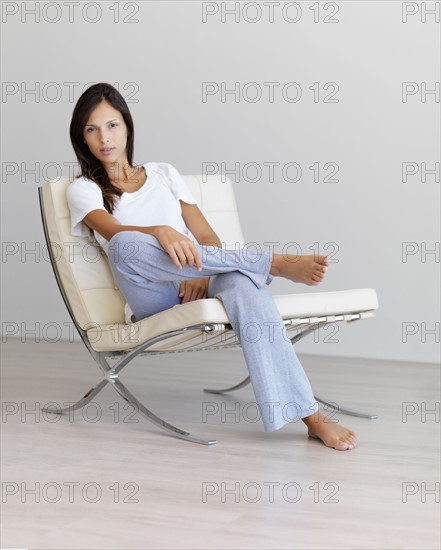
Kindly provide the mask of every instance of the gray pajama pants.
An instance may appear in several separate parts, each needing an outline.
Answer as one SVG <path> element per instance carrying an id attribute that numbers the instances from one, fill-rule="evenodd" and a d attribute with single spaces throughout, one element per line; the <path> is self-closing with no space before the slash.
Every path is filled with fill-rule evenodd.
<path id="1" fill-rule="evenodd" d="M 265 431 L 269 432 L 279 429 L 287 423 L 299 420 L 316 412 L 319 408 L 314 398 L 310 383 L 289 339 L 281 317 L 268 287 L 274 277 L 269 273 L 272 260 L 270 252 L 254 253 L 243 250 L 226 250 L 215 247 L 195 244 L 202 260 L 203 269 L 199 272 L 195 266 L 186 265 L 181 269 L 177 267 L 155 237 L 138 231 L 122 231 L 115 234 L 109 242 L 108 256 L 113 274 L 136 319 L 139 320 L 182 303 L 178 295 L 180 281 L 209 277 L 208 297 L 222 300 L 229 319 L 242 348 Z"/>

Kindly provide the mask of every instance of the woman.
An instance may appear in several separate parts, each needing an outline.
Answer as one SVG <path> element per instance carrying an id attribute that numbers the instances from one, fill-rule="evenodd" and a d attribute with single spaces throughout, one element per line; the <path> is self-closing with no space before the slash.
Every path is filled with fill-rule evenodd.
<path id="1" fill-rule="evenodd" d="M 261 413 L 265 431 L 273 431 L 301 418 L 308 428 L 308 436 L 321 440 L 326 446 L 339 450 L 353 449 L 358 442 L 355 433 L 334 422 L 327 422 L 327 418 L 319 412 L 310 384 L 289 340 L 279 312 L 267 287 L 276 275 L 296 282 L 315 286 L 324 279 L 329 259 L 325 256 L 289 256 L 272 253 L 251 254 L 247 251 L 246 260 L 240 250 L 223 251 L 221 242 L 199 209 L 190 191 L 176 169 L 171 164 L 150 162 L 138 167 L 132 163 L 134 143 L 134 126 L 127 104 L 118 91 L 109 84 L 101 83 L 89 87 L 79 99 L 74 110 L 70 127 L 70 137 L 81 168 L 81 175 L 70 184 L 67 194 L 73 234 L 87 236 L 91 231 L 107 254 L 114 276 L 134 315 L 136 321 L 179 304 L 209 297 L 221 299 L 243 349 L 253 388 Z M 257 338 L 247 339 L 239 329 L 251 321 L 255 326 L 268 329 Z"/>

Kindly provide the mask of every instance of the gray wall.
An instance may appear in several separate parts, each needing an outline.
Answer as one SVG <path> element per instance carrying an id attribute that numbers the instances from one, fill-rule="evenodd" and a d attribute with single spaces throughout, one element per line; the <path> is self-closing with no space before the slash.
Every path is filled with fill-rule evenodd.
<path id="1" fill-rule="evenodd" d="M 439 149 L 440 145 L 439 100 L 439 2 L 272 2 L 273 22 L 268 5 L 240 2 L 236 16 L 221 13 L 236 6 L 234 2 L 165 1 L 121 2 L 118 23 L 112 2 L 58 2 L 2 2 L 2 28 L 3 93 L 2 102 L 2 329 L 4 341 L 13 334 L 25 340 L 71 338 L 71 324 L 46 257 L 36 190 L 45 178 L 69 173 L 69 163 L 76 163 L 67 132 L 74 104 L 88 83 L 105 81 L 118 86 L 131 108 L 136 128 L 135 162 L 164 161 L 174 164 L 182 174 L 201 174 L 206 163 L 240 169 L 237 178 L 232 175 L 246 241 L 279 243 L 276 252 L 295 242 L 304 253 L 311 253 L 311 246 L 334 255 L 325 283 L 318 287 L 297 286 L 284 279 L 275 279 L 270 288 L 273 294 L 327 291 L 369 287 L 376 288 L 381 306 L 376 318 L 341 327 L 337 333 L 325 332 L 298 344 L 299 352 L 429 362 L 439 360 Z M 203 83 L 213 83 L 220 91 L 203 99 Z M 238 97 L 221 94 L 222 86 L 238 89 Z M 297 182 L 293 163 L 298 163 L 302 175 Z M 271 179 L 267 163 L 278 163 Z M 277 83 L 271 99 L 269 82 Z M 318 166 L 318 182 L 314 178 L 313 165 Z M 37 14 L 25 13 L 25 9 L 36 7 Z M 438 174 L 424 172 L 437 166 Z M 203 8 L 212 13 L 203 20 Z M 254 102 L 257 90 L 263 94 Z"/>

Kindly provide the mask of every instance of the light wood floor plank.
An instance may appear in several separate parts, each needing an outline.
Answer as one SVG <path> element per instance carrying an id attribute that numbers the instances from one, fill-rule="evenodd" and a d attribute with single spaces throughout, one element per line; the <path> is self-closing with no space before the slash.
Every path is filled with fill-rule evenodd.
<path id="1" fill-rule="evenodd" d="M 138 358 L 120 374 L 127 387 L 159 416 L 185 430 L 218 439 L 218 444 L 209 448 L 174 438 L 124 407 L 124 401 L 108 386 L 85 411 L 76 411 L 72 418 L 43 415 L 40 408 L 50 402 L 75 402 L 100 379 L 100 372 L 81 343 L 22 342 L 11 338 L 2 346 L 2 547 L 58 549 L 395 549 L 436 549 L 440 548 L 439 493 L 440 432 L 439 415 L 439 367 L 435 365 L 314 356 L 299 356 L 315 391 L 348 406 L 380 414 L 376 422 L 337 414 L 335 419 L 357 432 L 360 445 L 353 451 L 337 452 L 306 436 L 305 424 L 297 421 L 272 434 L 264 433 L 261 421 L 252 422 L 254 396 L 250 386 L 227 396 L 204 394 L 203 387 L 226 387 L 242 380 L 247 373 L 241 349 Z M 239 417 L 220 414 L 237 407 Z M 423 402 L 428 410 L 437 407 L 438 414 L 422 413 Z M 26 490 L 36 486 L 40 501 Z M 412 413 L 403 421 L 405 403 Z M 134 488 L 136 502 L 126 502 Z M 95 503 L 95 487 L 103 493 Z M 217 409 L 217 413 L 204 416 L 204 411 Z M 74 493 L 69 503 L 69 484 Z"/>

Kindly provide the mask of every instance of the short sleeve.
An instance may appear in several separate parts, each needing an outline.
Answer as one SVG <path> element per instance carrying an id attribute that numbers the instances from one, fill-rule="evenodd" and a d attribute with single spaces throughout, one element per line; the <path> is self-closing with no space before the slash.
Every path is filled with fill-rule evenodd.
<path id="1" fill-rule="evenodd" d="M 187 203 L 192 204 L 198 204 L 192 193 L 184 181 L 182 177 L 174 166 L 168 163 L 161 163 L 167 176 L 168 182 L 171 190 L 173 194 L 177 200 L 181 200 Z"/>
<path id="2" fill-rule="evenodd" d="M 99 209 L 106 211 L 101 190 L 95 182 L 81 178 L 72 182 L 69 186 L 67 190 L 66 196 L 71 216 L 71 235 L 93 238 L 93 231 L 82 221 L 87 214 L 94 210 Z"/>

